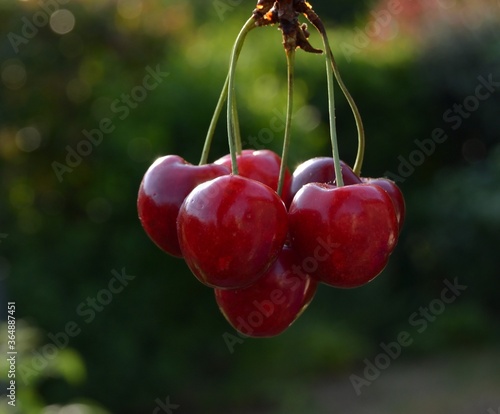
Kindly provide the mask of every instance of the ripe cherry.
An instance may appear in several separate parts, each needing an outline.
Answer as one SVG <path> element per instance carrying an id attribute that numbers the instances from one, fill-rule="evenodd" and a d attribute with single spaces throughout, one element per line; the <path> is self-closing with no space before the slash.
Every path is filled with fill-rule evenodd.
<path id="1" fill-rule="evenodd" d="M 250 150 L 243 150 L 241 154 L 237 155 L 238 172 L 241 176 L 255 180 L 265 184 L 277 192 L 279 175 L 281 163 L 281 159 L 275 152 L 268 150 Z M 289 197 L 290 191 L 291 176 L 290 172 L 286 168 L 282 195 L 282 199 L 286 201 Z M 229 154 L 215 161 L 215 164 L 224 165 L 231 170 L 231 158 Z"/>
<path id="2" fill-rule="evenodd" d="M 176 155 L 167 155 L 156 160 L 149 168 L 144 176 L 139 189 L 137 205 L 138 213 L 141 224 L 148 235 L 162 250 L 176 257 L 183 257 L 178 242 L 176 222 L 179 209 L 185 198 L 197 185 L 217 177 L 231 173 L 225 166 L 211 164 L 199 166 L 193 165 Z"/>
<path id="3" fill-rule="evenodd" d="M 406 213 L 406 209 L 405 202 L 403 195 L 401 191 L 394 181 L 386 178 L 368 178 L 362 177 L 361 179 L 363 183 L 373 184 L 378 186 L 385 190 L 391 198 L 394 205 L 400 232 L 403 225 Z"/>
<path id="4" fill-rule="evenodd" d="M 369 184 L 361 184 L 339 187 L 326 184 L 312 183 L 304 186 L 296 195 L 289 210 L 291 244 L 303 260 L 317 256 L 318 243 L 327 243 L 331 250 L 330 254 L 321 256 L 315 263 L 315 271 L 311 273 L 326 284 L 337 287 L 350 288 L 361 286 L 374 278 L 383 270 L 396 243 L 398 234 L 398 225 L 392 200 L 382 188 Z"/>
<path id="5" fill-rule="evenodd" d="M 218 306 L 227 320 L 236 330 L 245 335 L 253 337 L 269 337 L 277 335 L 286 330 L 300 315 L 310 303 L 316 291 L 317 281 L 309 275 L 305 274 L 299 265 L 296 253 L 290 248 L 284 247 L 274 264 L 256 282 L 245 288 L 225 290 L 215 289 L 215 295 Z"/>
<path id="6" fill-rule="evenodd" d="M 282 249 L 287 233 L 288 226 L 286 209 L 283 202 L 271 188 L 259 182 L 239 176 L 229 175 L 220 177 L 200 185 L 193 190 L 185 200 L 179 212 L 177 225 L 181 250 L 186 261 L 191 270 L 200 281 L 208 286 L 222 288 L 241 288 L 255 282 L 272 264 Z"/>
<path id="7" fill-rule="evenodd" d="M 316 182 L 321 183 L 336 184 L 333 157 L 315 157 L 304 162 L 297 167 L 294 172 L 292 178 L 290 194 L 288 201 L 288 206 L 297 192 L 306 184 Z M 345 185 L 361 184 L 361 180 L 345 162 L 341 161 L 340 162 L 343 180 Z"/>

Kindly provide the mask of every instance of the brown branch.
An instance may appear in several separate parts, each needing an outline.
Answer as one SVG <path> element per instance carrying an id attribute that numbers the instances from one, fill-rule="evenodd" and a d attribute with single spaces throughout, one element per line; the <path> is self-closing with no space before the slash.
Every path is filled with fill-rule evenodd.
<path id="1" fill-rule="evenodd" d="M 298 48 L 311 53 L 322 53 L 322 51 L 313 47 L 308 40 L 309 36 L 306 24 L 300 24 L 298 20 L 299 15 L 302 14 L 309 18 L 307 13 L 312 16 L 310 12 L 314 13 L 310 5 L 304 0 L 259 0 L 256 7 L 253 12 L 253 16 L 256 21 L 256 26 L 261 26 L 278 24 L 283 36 L 283 44 L 286 51 L 294 50 Z"/>

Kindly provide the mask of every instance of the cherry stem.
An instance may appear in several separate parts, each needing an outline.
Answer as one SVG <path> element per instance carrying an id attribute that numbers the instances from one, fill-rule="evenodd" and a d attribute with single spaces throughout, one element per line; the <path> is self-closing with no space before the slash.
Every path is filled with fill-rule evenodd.
<path id="1" fill-rule="evenodd" d="M 236 98 L 234 98 L 233 103 L 232 113 L 234 125 L 235 139 L 235 144 L 236 152 L 239 156 L 240 155 L 242 151 L 242 144 L 240 127 L 238 113 L 236 101 Z"/>
<path id="2" fill-rule="evenodd" d="M 254 18 L 252 15 L 246 22 L 238 35 L 232 51 L 228 77 L 227 114 L 227 124 L 228 140 L 233 174 L 238 176 L 237 155 L 237 148 L 241 148 L 241 139 L 239 131 L 238 122 L 234 119 L 237 112 L 235 109 L 235 88 L 234 83 L 236 63 L 242 48 L 245 38 L 249 31 L 256 27 Z M 235 132 L 235 128 L 238 128 L 238 132 Z"/>
<path id="3" fill-rule="evenodd" d="M 228 97 L 229 81 L 229 73 L 226 78 L 213 115 L 210 124 L 206 137 L 199 165 L 207 164 L 211 146 L 219 118 L 225 103 Z M 233 50 L 235 60 L 233 65 L 236 65 L 243 44 L 244 38 L 249 31 L 256 26 L 250 26 L 244 34 L 242 39 L 237 38 Z M 241 152 L 241 139 L 239 135 L 238 118 L 235 99 L 233 105 L 233 121 L 238 131 L 237 143 L 237 152 Z M 249 22 L 247 22 L 241 31 L 243 31 Z M 242 43 L 237 47 L 238 41 Z"/>
<path id="4" fill-rule="evenodd" d="M 228 90 L 228 78 L 227 76 L 224 85 L 218 101 L 208 130 L 203 149 L 199 165 L 207 164 L 210 150 L 214 135 L 218 120 L 222 111 L 225 102 L 227 98 Z"/>
<path id="5" fill-rule="evenodd" d="M 295 48 L 286 49 L 287 67 L 287 111 L 286 116 L 284 137 L 282 154 L 277 191 L 278 195 L 281 196 L 283 191 L 284 182 L 286 171 L 288 155 L 291 138 L 291 126 L 293 114 L 293 97 L 294 75 L 295 52 Z"/>
<path id="6" fill-rule="evenodd" d="M 324 42 L 326 53 L 330 61 L 334 76 L 349 104 L 354 117 L 357 129 L 358 139 L 358 148 L 355 162 L 353 170 L 356 175 L 360 176 L 364 157 L 365 147 L 365 133 L 361 115 L 353 98 L 342 79 L 335 59 L 329 44 L 326 33 L 322 31 L 321 34 Z"/>
<path id="7" fill-rule="evenodd" d="M 341 169 L 338 145 L 336 126 L 335 106 L 334 95 L 334 73 L 331 61 L 331 53 L 325 53 L 326 59 L 327 82 L 328 88 L 328 97 L 330 132 L 335 173 L 337 187 L 343 187 L 344 185 Z M 330 50 L 329 43 L 326 35 L 322 35 L 325 50 Z"/>

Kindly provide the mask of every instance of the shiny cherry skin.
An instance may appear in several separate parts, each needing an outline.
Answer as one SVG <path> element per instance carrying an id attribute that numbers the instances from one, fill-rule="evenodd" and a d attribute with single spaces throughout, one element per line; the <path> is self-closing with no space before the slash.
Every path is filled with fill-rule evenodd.
<path id="1" fill-rule="evenodd" d="M 305 185 L 309 183 L 317 182 L 319 183 L 336 184 L 336 181 L 334 167 L 334 162 L 332 157 L 315 157 L 304 162 L 297 167 L 293 174 L 291 183 L 290 196 L 287 200 L 289 205 L 297 192 Z M 355 174 L 349 165 L 342 161 L 340 161 L 344 185 L 352 185 L 361 183 L 361 179 Z"/>
<path id="2" fill-rule="evenodd" d="M 378 178 L 369 178 L 361 177 L 362 182 L 379 186 L 387 192 L 393 202 L 395 209 L 399 227 L 399 231 L 401 231 L 404 221 L 406 214 L 406 207 L 404 197 L 401 191 L 394 181 L 387 178 L 382 177 Z"/>
<path id="3" fill-rule="evenodd" d="M 256 282 L 245 288 L 225 290 L 215 289 L 215 295 L 218 306 L 226 319 L 238 332 L 251 337 L 270 337 L 278 335 L 287 329 L 302 313 L 312 300 L 317 288 L 317 281 L 309 275 L 305 274 L 298 261 L 296 253 L 290 248 L 284 247 L 274 264 Z"/>
<path id="4" fill-rule="evenodd" d="M 304 261 L 316 258 L 315 266 L 310 268 L 311 274 L 327 285 L 342 288 L 352 288 L 364 285 L 378 275 L 386 266 L 388 259 L 396 244 L 398 233 L 398 225 L 395 211 L 391 198 L 381 187 L 369 184 L 361 184 L 339 187 L 326 184 L 312 183 L 304 186 L 296 195 L 289 210 L 289 223 L 292 248 L 296 250 Z M 326 250 L 319 254 L 321 245 Z"/>
<path id="5" fill-rule="evenodd" d="M 284 245 L 288 228 L 287 213 L 283 202 L 271 188 L 259 182 L 240 176 L 226 175 L 202 184 L 195 188 L 185 200 L 179 212 L 177 225 L 180 247 L 187 264 L 195 276 L 206 285 L 219 288 L 241 288 L 255 282 L 273 263 Z"/>
<path id="6" fill-rule="evenodd" d="M 238 173 L 242 176 L 248 178 L 258 181 L 267 185 L 277 192 L 279 174 L 281 163 L 281 159 L 277 154 L 270 150 L 255 150 L 249 149 L 243 150 L 241 154 L 237 156 Z M 282 194 L 282 199 L 287 200 L 290 196 L 290 191 L 291 175 L 288 169 L 286 169 Z M 229 154 L 219 159 L 214 162 L 215 164 L 224 165 L 231 170 L 231 158 Z"/>
<path id="7" fill-rule="evenodd" d="M 210 164 L 199 166 L 190 164 L 182 158 L 176 155 L 168 155 L 157 159 L 149 168 L 144 176 L 139 189 L 137 204 L 138 213 L 141 224 L 148 235 L 161 249 L 175 257 L 182 257 L 177 235 L 177 229 L 176 222 L 179 209 L 187 195 L 198 185 L 204 182 L 220 176 L 230 174 L 226 166 Z"/>

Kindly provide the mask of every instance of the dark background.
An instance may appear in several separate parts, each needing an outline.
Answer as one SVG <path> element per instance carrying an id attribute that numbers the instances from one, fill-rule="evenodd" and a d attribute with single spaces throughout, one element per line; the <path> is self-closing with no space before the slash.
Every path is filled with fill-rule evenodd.
<path id="1" fill-rule="evenodd" d="M 368 139 L 363 176 L 395 176 L 407 200 L 407 221 L 389 265 L 375 281 L 357 290 L 338 290 L 321 286 L 311 306 L 287 332 L 273 339 L 246 339 L 229 349 L 222 334 L 234 332 L 217 309 L 212 292 L 193 278 L 184 262 L 165 255 L 147 238 L 137 219 L 136 198 L 142 175 L 157 156 L 175 153 L 197 164 L 209 123 L 226 75 L 231 45 L 255 4 L 248 1 L 55 0 L 42 2 L 14 1 L 0 3 L 0 241 L 0 295 L 2 303 L 15 300 L 17 324 L 17 412 L 21 413 L 58 412 L 68 405 L 77 413 L 144 413 L 159 412 L 216 413 L 439 412 L 486 413 L 500 404 L 499 352 L 500 288 L 500 116 L 500 4 L 493 1 L 393 1 L 386 4 L 363 1 L 313 1 L 313 6 L 330 30 L 330 39 L 342 74 L 363 115 Z M 279 30 L 268 27 L 251 32 L 243 49 L 236 78 L 242 138 L 281 152 L 282 131 L 271 131 L 271 119 L 285 111 L 286 66 Z M 324 57 L 297 52 L 296 109 L 289 167 L 314 156 L 330 154 Z M 358 397 L 350 382 L 351 374 L 362 377 L 367 360 L 372 362 L 402 331 L 409 331 L 414 341 Z M 95 130 L 108 117 L 115 128 L 58 179 L 53 162 L 65 164 L 69 149 L 82 148 L 83 130 Z M 411 315 L 440 298 L 447 279 L 467 287 L 456 300 L 431 318 L 421 334 L 411 322 Z M 355 125 L 348 106 L 339 91 L 336 98 L 341 157 L 352 165 L 356 149 Z M 144 99 L 119 112 L 113 102 L 142 83 L 148 67 L 169 73 Z M 210 161 L 228 152 L 224 116 L 218 126 Z M 115 272 L 130 275 L 127 287 L 110 297 L 104 291 Z M 486 99 L 474 98 L 481 77 L 497 82 Z M 370 18 L 397 5 L 386 25 L 367 26 Z M 92 314 L 86 298 L 99 296 L 111 301 Z M 449 137 L 444 143 L 430 144 L 434 130 L 441 127 Z M 321 41 L 311 27 L 311 43 L 320 48 Z M 456 107 L 465 101 L 470 109 L 459 116 Z M 68 324 L 79 329 L 72 337 L 64 333 Z M 172 408 L 161 408 L 168 398 Z M 59 9 L 53 16 L 49 4 Z"/>

